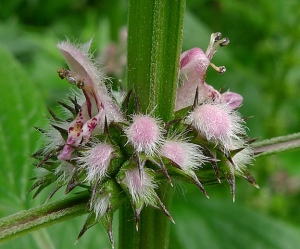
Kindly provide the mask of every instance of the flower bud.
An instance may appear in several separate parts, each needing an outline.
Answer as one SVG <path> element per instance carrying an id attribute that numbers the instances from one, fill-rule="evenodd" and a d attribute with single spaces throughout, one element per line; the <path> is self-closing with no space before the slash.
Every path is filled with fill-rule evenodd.
<path id="1" fill-rule="evenodd" d="M 204 156 L 200 150 L 200 146 L 197 145 L 192 143 L 177 141 L 167 140 L 162 147 L 161 151 L 161 155 L 169 159 L 177 165 L 184 171 L 188 173 L 192 170 L 199 168 L 201 164 L 205 162 L 206 157 Z"/>
<path id="2" fill-rule="evenodd" d="M 247 165 L 251 165 L 254 158 L 254 154 L 253 149 L 249 146 L 247 146 L 247 147 L 243 149 L 232 157 L 232 161 L 233 163 L 234 169 L 240 171 L 241 173 L 243 169 L 247 167 Z"/>
<path id="3" fill-rule="evenodd" d="M 87 173 L 86 180 L 89 182 L 93 182 L 97 181 L 101 179 L 105 176 L 111 161 L 114 157 L 114 148 L 110 145 L 106 143 L 95 143 L 92 148 L 84 152 L 84 156 L 78 158 L 78 162 L 80 163 L 82 168 L 86 169 Z"/>
<path id="4" fill-rule="evenodd" d="M 229 151 L 232 147 L 235 140 L 240 141 L 241 139 L 239 135 L 245 135 L 245 130 L 241 123 L 244 122 L 237 112 L 229 108 L 227 104 L 221 103 L 208 102 L 201 105 L 191 112 L 187 119 L 187 122 L 193 125 L 200 135 L 209 141 L 215 143 L 215 145 L 220 144 L 223 148 L 225 152 Z"/>
<path id="5" fill-rule="evenodd" d="M 57 182 L 66 184 L 71 178 L 76 169 L 74 165 L 66 161 L 61 161 L 60 165 L 55 169 L 55 173 L 54 174 L 58 177 Z"/>
<path id="6" fill-rule="evenodd" d="M 133 201 L 133 203 L 137 204 L 141 202 L 152 205 L 155 205 L 156 199 L 155 201 L 156 194 L 154 190 L 156 187 L 153 176 L 150 174 L 150 170 L 144 168 L 141 172 L 137 167 L 135 168 L 130 168 L 125 171 L 125 176 L 121 178 L 120 182 L 128 191 Z"/>
<path id="7" fill-rule="evenodd" d="M 127 136 L 128 141 L 133 145 L 134 149 L 138 152 L 144 152 L 147 154 L 151 155 L 155 154 L 158 150 L 158 148 L 161 144 L 163 139 L 162 134 L 163 136 L 163 130 L 160 126 L 160 122 L 156 119 L 146 115 L 137 115 L 133 116 L 133 123 L 127 128 L 124 131 Z"/>

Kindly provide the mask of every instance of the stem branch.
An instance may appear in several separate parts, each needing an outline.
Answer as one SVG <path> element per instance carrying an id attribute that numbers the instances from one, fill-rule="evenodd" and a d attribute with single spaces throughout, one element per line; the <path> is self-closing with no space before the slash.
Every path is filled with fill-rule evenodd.
<path id="1" fill-rule="evenodd" d="M 282 136 L 269 139 L 258 142 L 253 143 L 254 151 L 256 158 L 269 155 L 277 154 L 283 152 L 292 150 L 300 148 L 300 133 L 296 133 L 290 135 Z"/>
<path id="2" fill-rule="evenodd" d="M 50 225 L 82 215 L 86 213 L 86 206 L 89 199 L 89 196 L 87 192 L 85 192 L 76 196 L 52 203 L 43 205 L 32 209 L 23 211 L 4 218 L 0 219 L 0 243 L 6 242 L 12 239 L 31 232 L 38 229 L 50 226 Z"/>

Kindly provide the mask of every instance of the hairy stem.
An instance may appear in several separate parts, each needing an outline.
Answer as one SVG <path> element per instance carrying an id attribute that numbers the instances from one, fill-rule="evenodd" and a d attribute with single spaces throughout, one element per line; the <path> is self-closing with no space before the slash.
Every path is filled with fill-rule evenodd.
<path id="1" fill-rule="evenodd" d="M 290 135 L 282 136 L 269 139 L 258 142 L 253 143 L 254 151 L 256 157 L 260 157 L 264 156 L 271 155 L 300 148 L 300 133 L 296 133 Z"/>
<path id="2" fill-rule="evenodd" d="M 47 227 L 56 223 L 76 217 L 85 214 L 87 210 L 86 207 L 89 197 L 88 193 L 84 191 L 84 193 L 59 201 L 50 204 L 46 204 L 29 210 L 22 211 L 13 215 L 0 219 L 0 243 L 3 243 L 20 236 L 41 228 Z"/>
<path id="3" fill-rule="evenodd" d="M 176 95 L 179 69 L 179 60 L 181 51 L 182 39 L 183 20 L 185 5 L 185 0 L 129 0 L 128 27 L 128 31 L 127 80 L 128 88 L 133 90 L 140 106 L 138 110 L 132 102 L 130 110 L 132 112 L 142 111 L 143 113 L 152 112 L 155 116 L 160 118 L 166 122 L 171 120 L 175 117 L 173 112 Z M 123 206 L 121 210 L 120 221 L 119 244 L 119 249 L 131 248 L 155 249 L 159 248 L 161 249 L 168 248 L 169 234 L 169 218 L 159 210 L 148 207 L 142 211 L 138 229 L 137 232 L 135 225 L 132 221 L 133 215 L 129 210 L 127 206 Z M 161 186 L 158 195 L 168 210 L 170 208 L 172 196 L 172 191 L 168 191 L 170 186 Z"/>
<path id="4" fill-rule="evenodd" d="M 127 82 L 129 89 L 134 89 L 140 103 L 143 112 L 155 110 L 155 114 L 165 121 L 170 120 L 173 116 L 173 110 L 175 101 L 178 78 L 179 64 L 179 59 L 181 51 L 183 22 L 183 17 L 185 5 L 185 0 L 131 0 L 129 3 L 128 28 Z"/>

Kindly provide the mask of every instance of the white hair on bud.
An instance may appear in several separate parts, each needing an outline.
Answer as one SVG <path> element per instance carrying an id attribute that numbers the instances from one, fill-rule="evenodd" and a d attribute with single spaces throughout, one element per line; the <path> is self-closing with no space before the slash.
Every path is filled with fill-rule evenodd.
<path id="1" fill-rule="evenodd" d="M 137 203 L 141 201 L 145 202 L 146 206 L 148 204 L 155 206 L 156 201 L 155 198 L 155 193 L 154 189 L 158 186 L 154 183 L 154 178 L 148 171 L 150 170 L 145 169 L 140 172 L 138 168 L 134 168 L 136 169 L 130 169 L 125 171 L 126 176 L 123 182 L 127 187 L 134 202 Z"/>
<path id="2" fill-rule="evenodd" d="M 83 156 L 82 157 L 78 157 L 77 160 L 81 168 L 85 169 L 87 175 L 85 180 L 89 182 L 93 182 L 97 181 L 101 179 L 105 176 L 111 161 L 114 156 L 114 147 L 106 143 L 98 142 L 93 142 L 91 148 L 83 152 Z"/>
<path id="3" fill-rule="evenodd" d="M 242 140 L 241 136 L 246 134 L 245 128 L 243 124 L 244 122 L 239 113 L 233 109 L 229 108 L 227 103 L 223 103 L 217 102 L 209 101 L 199 106 L 193 111 L 189 115 L 186 120 L 187 123 L 193 125 L 200 135 L 217 146 L 220 145 L 224 148 L 224 152 L 228 152 L 233 146 L 234 140 Z"/>
<path id="4" fill-rule="evenodd" d="M 128 141 L 134 148 L 138 152 L 144 152 L 149 155 L 153 155 L 158 153 L 159 149 L 163 143 L 164 138 L 163 137 L 164 130 L 162 127 L 161 121 L 148 115 L 139 114 L 132 117 L 132 123 L 128 127 L 124 129 L 124 131 L 127 137 Z"/>

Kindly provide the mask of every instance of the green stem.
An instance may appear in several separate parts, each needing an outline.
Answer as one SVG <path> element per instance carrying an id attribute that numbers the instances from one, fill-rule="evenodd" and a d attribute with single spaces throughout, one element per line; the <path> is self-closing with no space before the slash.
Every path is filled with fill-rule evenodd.
<path id="1" fill-rule="evenodd" d="M 297 133 L 289 135 L 283 136 L 273 138 L 259 142 L 253 143 L 254 151 L 256 157 L 260 157 L 264 156 L 271 155 L 300 148 L 300 133 Z"/>
<path id="2" fill-rule="evenodd" d="M 142 212 L 140 225 L 139 232 L 139 247 L 135 248 L 152 248 L 150 249 L 159 248 L 165 249 L 169 248 L 169 238 L 170 224 L 170 220 L 162 211 L 155 209 L 151 207 L 146 207 Z M 167 181 L 160 186 L 160 190 L 158 194 L 162 200 L 165 206 L 169 208 L 169 213 L 171 205 L 173 193 L 172 188 Z"/>
<path id="3" fill-rule="evenodd" d="M 137 234 L 135 228 L 135 223 L 134 214 L 131 206 L 127 203 L 123 203 L 120 209 L 119 210 L 119 248 L 122 249 L 131 249 L 138 248 L 134 245 L 138 243 L 137 238 Z"/>
<path id="4" fill-rule="evenodd" d="M 165 121 L 172 119 L 173 115 L 173 109 L 175 101 L 178 78 L 179 62 L 182 40 L 183 18 L 185 4 L 185 0 L 131 0 L 129 3 L 128 28 L 127 82 L 129 89 L 133 88 L 139 100 L 141 108 L 143 112 L 151 112 L 155 107 L 155 114 Z"/>
<path id="5" fill-rule="evenodd" d="M 139 103 L 141 111 L 145 113 L 153 111 L 154 116 L 161 118 L 165 122 L 170 121 L 175 117 L 173 112 L 178 81 L 179 67 L 179 61 L 181 50 L 182 40 L 183 20 L 185 5 L 185 0 L 129 0 L 128 28 L 127 83 L 129 89 L 133 89 Z M 123 206 L 120 213 L 119 249 L 136 249 L 140 248 L 147 249 L 161 249 L 168 248 L 169 238 L 169 229 L 170 223 L 169 218 L 160 211 L 150 207 L 144 208 L 141 214 L 141 218 L 139 224 L 139 231 L 135 231 L 135 224 L 131 221 L 134 217 L 132 213 L 127 206 Z M 172 195 L 172 191 L 169 191 L 170 186 L 161 186 L 158 194 L 167 209 L 170 209 Z M 133 103 L 130 108 L 131 114 L 135 108 Z"/>
<path id="6" fill-rule="evenodd" d="M 82 215 L 86 213 L 86 206 L 89 199 L 89 194 L 86 192 L 76 196 L 52 203 L 43 205 L 29 210 L 22 211 L 13 215 L 0 219 L 0 243 L 3 243 L 20 236 L 31 232 L 35 230 L 49 226 L 59 222 L 73 218 Z"/>

